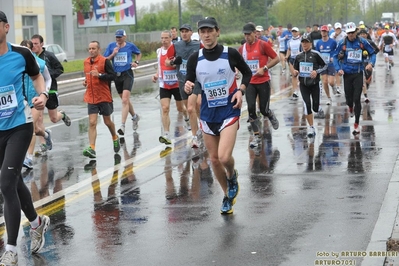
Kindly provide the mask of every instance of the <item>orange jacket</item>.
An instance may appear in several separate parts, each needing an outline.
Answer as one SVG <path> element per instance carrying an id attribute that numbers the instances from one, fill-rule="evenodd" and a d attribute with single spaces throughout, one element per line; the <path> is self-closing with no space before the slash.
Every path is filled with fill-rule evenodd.
<path id="1" fill-rule="evenodd" d="M 99 55 L 92 61 L 92 57 L 88 57 L 84 62 L 84 72 L 86 76 L 86 91 L 84 97 L 84 102 L 91 104 L 97 104 L 103 102 L 112 102 L 112 96 L 111 92 L 110 81 L 104 79 L 100 79 L 99 77 L 91 75 L 90 71 L 97 69 L 100 74 L 107 74 L 105 69 L 106 63 L 106 59 L 103 55 Z"/>

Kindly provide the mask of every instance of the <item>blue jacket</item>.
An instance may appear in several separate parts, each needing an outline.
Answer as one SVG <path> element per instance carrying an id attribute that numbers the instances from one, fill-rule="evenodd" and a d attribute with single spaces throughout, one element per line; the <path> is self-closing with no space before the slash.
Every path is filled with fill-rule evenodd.
<path id="1" fill-rule="evenodd" d="M 374 49 L 368 41 L 362 37 L 358 37 L 351 41 L 346 37 L 338 43 L 338 44 L 333 57 L 334 68 L 338 71 L 341 69 L 347 74 L 361 73 L 364 69 L 364 60 L 367 58 L 363 56 L 363 51 L 367 50 L 369 57 L 369 61 L 374 67 L 376 60 L 376 54 Z M 343 58 L 339 59 L 340 54 L 343 54 Z M 346 49 L 342 49 L 345 44 Z"/>

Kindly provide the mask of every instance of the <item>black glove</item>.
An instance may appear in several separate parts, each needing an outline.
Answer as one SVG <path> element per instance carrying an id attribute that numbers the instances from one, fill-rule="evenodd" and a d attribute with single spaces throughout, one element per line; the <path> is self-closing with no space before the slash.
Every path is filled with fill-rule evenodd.
<path id="1" fill-rule="evenodd" d="M 177 56 L 173 61 L 173 64 L 178 65 L 182 64 L 182 60 L 181 56 Z"/>

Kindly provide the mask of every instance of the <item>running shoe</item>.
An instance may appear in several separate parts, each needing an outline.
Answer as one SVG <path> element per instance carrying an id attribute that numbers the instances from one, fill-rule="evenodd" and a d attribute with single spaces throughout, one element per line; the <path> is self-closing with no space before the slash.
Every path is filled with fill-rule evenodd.
<path id="1" fill-rule="evenodd" d="M 115 153 L 119 152 L 121 147 L 120 142 L 119 136 L 117 139 L 113 141 L 114 151 Z"/>
<path id="2" fill-rule="evenodd" d="M 28 169 L 33 169 L 33 160 L 26 157 L 25 158 L 23 163 L 24 164 L 22 165 Z"/>
<path id="3" fill-rule="evenodd" d="M 95 150 L 93 150 L 89 145 L 89 147 L 83 150 L 83 155 L 90 158 L 96 158 L 96 154 Z"/>
<path id="4" fill-rule="evenodd" d="M 66 126 L 70 126 L 71 124 L 71 120 L 68 115 L 66 115 L 65 111 L 60 110 L 59 112 L 63 115 L 62 121 L 63 120 Z"/>
<path id="5" fill-rule="evenodd" d="M 191 131 L 191 126 L 189 118 L 185 118 L 184 120 L 185 120 L 186 127 L 188 131 Z"/>
<path id="6" fill-rule="evenodd" d="M 350 117 L 354 117 L 354 112 L 353 107 L 349 107 L 349 109 Z"/>
<path id="7" fill-rule="evenodd" d="M 328 98 L 327 102 L 326 100 L 326 105 L 332 105 L 332 99 L 330 98 Z"/>
<path id="8" fill-rule="evenodd" d="M 314 126 L 310 126 L 308 127 L 307 136 L 310 138 L 314 138 L 316 134 L 316 132 Z"/>
<path id="9" fill-rule="evenodd" d="M 49 129 L 45 129 L 45 131 L 47 134 L 47 139 L 45 136 L 44 138 L 46 142 L 46 146 L 48 150 L 52 150 L 52 143 L 51 134 L 51 130 Z"/>
<path id="10" fill-rule="evenodd" d="M 333 86 L 332 89 L 334 95 L 338 94 L 337 93 L 337 87 L 335 86 Z"/>
<path id="11" fill-rule="evenodd" d="M 121 127 L 117 130 L 119 131 L 117 131 L 119 135 L 123 136 L 125 133 L 125 125 L 121 125 Z"/>
<path id="12" fill-rule="evenodd" d="M 274 113 L 271 109 L 269 109 L 269 113 L 268 117 L 272 125 L 273 129 L 277 130 L 279 127 L 279 122 L 276 117 Z"/>
<path id="13" fill-rule="evenodd" d="M 336 93 L 338 96 L 342 94 L 340 90 L 340 88 L 338 85 L 336 88 Z"/>
<path id="14" fill-rule="evenodd" d="M 136 131 L 138 128 L 138 123 L 140 119 L 140 116 L 138 114 L 134 114 L 136 115 L 132 117 L 133 126 L 133 130 Z"/>
<path id="15" fill-rule="evenodd" d="M 232 214 L 233 212 L 233 207 L 232 207 L 233 205 L 231 199 L 230 199 L 226 196 L 224 196 L 221 208 L 220 210 L 221 214 Z"/>
<path id="16" fill-rule="evenodd" d="M 314 114 L 314 118 L 321 119 L 325 118 L 325 115 L 323 110 L 321 109 L 322 110 L 318 110 L 320 111 Z"/>
<path id="17" fill-rule="evenodd" d="M 38 253 L 40 249 L 44 246 L 45 242 L 45 238 L 44 235 L 48 228 L 50 224 L 50 219 L 49 217 L 45 215 L 41 215 L 40 218 L 41 223 L 40 224 L 36 229 L 30 229 L 31 243 L 31 252 L 34 253 Z"/>
<path id="18" fill-rule="evenodd" d="M 298 100 L 299 97 L 297 92 L 294 92 L 291 98 L 291 100 L 295 100 L 294 101 Z"/>
<path id="19" fill-rule="evenodd" d="M 165 143 L 163 144 L 168 145 L 172 144 L 171 141 L 172 140 L 170 140 L 168 135 L 163 135 L 165 136 L 160 136 L 159 138 L 159 142 L 161 143 Z"/>
<path id="20" fill-rule="evenodd" d="M 252 140 L 249 145 L 251 149 L 252 148 L 255 148 L 259 146 L 260 146 L 261 140 L 260 136 L 258 135 L 254 135 L 253 139 Z"/>
<path id="21" fill-rule="evenodd" d="M 231 204 L 234 205 L 236 201 L 236 198 L 239 192 L 239 184 L 237 180 L 238 174 L 237 170 L 235 169 L 232 177 L 227 179 L 227 189 L 226 193 L 227 197 L 231 200 Z"/>
<path id="22" fill-rule="evenodd" d="M 360 129 L 358 123 L 354 123 L 354 129 L 352 133 L 352 134 L 356 136 L 356 135 L 360 134 Z"/>
<path id="23" fill-rule="evenodd" d="M 194 148 L 199 148 L 200 144 L 199 143 L 198 138 L 197 136 L 193 136 L 191 142 L 191 147 Z"/>
<path id="24" fill-rule="evenodd" d="M 11 251 L 5 251 L 1 257 L 0 260 L 0 266 L 11 266 L 18 265 L 18 257 L 17 253 L 15 253 Z"/>

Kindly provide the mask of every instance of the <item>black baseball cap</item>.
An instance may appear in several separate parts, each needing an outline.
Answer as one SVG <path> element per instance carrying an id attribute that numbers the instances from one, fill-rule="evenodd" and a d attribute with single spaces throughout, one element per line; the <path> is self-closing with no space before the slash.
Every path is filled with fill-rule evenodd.
<path id="1" fill-rule="evenodd" d="M 3 22 L 8 23 L 7 17 L 6 16 L 4 12 L 2 11 L 0 11 L 0 22 Z"/>
<path id="2" fill-rule="evenodd" d="M 256 30 L 256 28 L 254 24 L 252 23 L 246 23 L 248 24 L 244 25 L 242 32 L 245 34 L 246 32 L 247 34 L 250 33 L 255 32 Z"/>
<path id="3" fill-rule="evenodd" d="M 192 29 L 191 25 L 187 24 L 184 24 L 179 28 L 180 32 L 182 29 L 186 29 L 190 31 L 192 31 Z"/>
<path id="4" fill-rule="evenodd" d="M 359 34 L 368 34 L 368 33 L 365 29 L 361 29 L 359 32 Z"/>
<path id="5" fill-rule="evenodd" d="M 311 43 L 312 42 L 311 38 L 309 34 L 306 34 L 302 36 L 301 41 L 302 42 L 306 42 L 304 41 L 309 42 Z"/>
<path id="6" fill-rule="evenodd" d="M 205 17 L 205 18 L 200 20 L 198 23 L 198 29 L 205 28 L 219 28 L 216 19 L 213 17 Z"/>

